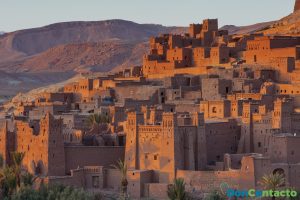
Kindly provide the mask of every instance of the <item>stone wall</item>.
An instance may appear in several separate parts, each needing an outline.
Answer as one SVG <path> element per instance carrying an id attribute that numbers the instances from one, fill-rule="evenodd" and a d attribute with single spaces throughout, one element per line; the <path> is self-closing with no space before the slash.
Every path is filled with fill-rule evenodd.
<path id="1" fill-rule="evenodd" d="M 153 179 L 153 171 L 151 170 L 134 170 L 132 171 L 128 171 L 127 175 L 128 183 L 128 193 L 130 197 L 136 199 L 136 198 L 140 198 L 141 196 L 145 196 L 145 184 L 147 183 L 151 183 Z"/>
<path id="2" fill-rule="evenodd" d="M 111 189 L 118 191 L 120 190 L 120 185 L 121 175 L 119 170 L 115 169 L 105 169 L 104 172 L 104 188 Z"/>
<path id="3" fill-rule="evenodd" d="M 240 127 L 235 120 L 229 120 L 228 122 L 224 121 L 212 120 L 206 120 L 205 129 L 206 138 L 207 158 L 207 163 L 210 165 L 214 165 L 216 161 L 221 162 L 223 161 L 223 155 L 226 153 L 230 153 L 232 154 L 237 152 L 238 144 L 240 137 L 241 128 Z M 211 148 L 213 147 L 218 147 L 216 148 Z"/>
<path id="4" fill-rule="evenodd" d="M 79 188 L 83 188 L 84 186 L 84 170 L 82 169 L 81 169 L 72 170 L 72 171 L 70 176 L 57 176 L 48 177 L 46 181 L 47 181 L 49 185 L 62 185 L 71 186 Z"/>
<path id="5" fill-rule="evenodd" d="M 101 166 L 85 166 L 85 167 L 73 170 L 71 170 L 71 172 L 70 176 L 53 176 L 47 177 L 47 178 L 43 180 L 50 185 L 61 185 L 71 186 L 79 188 L 83 188 L 89 191 L 90 192 L 98 192 L 104 188 L 116 191 L 120 191 L 120 185 L 121 175 L 118 169 L 111 169 L 107 168 L 105 169 Z"/>
<path id="6" fill-rule="evenodd" d="M 115 87 L 116 95 L 118 100 L 129 98 L 139 100 L 149 100 L 155 93 L 159 87 L 150 85 L 144 85 L 140 86 L 139 85 L 135 86 Z"/>
<path id="7" fill-rule="evenodd" d="M 235 188 L 239 188 L 239 183 L 240 171 L 236 170 L 237 171 L 188 171 L 178 170 L 177 173 L 177 178 L 182 178 L 185 180 L 186 186 L 188 191 L 196 190 L 197 191 L 210 192 L 215 189 L 220 189 L 220 185 L 223 183 L 228 183 L 231 187 Z"/>
<path id="8" fill-rule="evenodd" d="M 168 185 L 170 184 L 158 183 L 146 183 L 144 189 L 144 195 L 150 199 L 168 199 L 167 195 Z"/>
<path id="9" fill-rule="evenodd" d="M 115 164 L 119 159 L 124 160 L 124 155 L 125 151 L 124 147 L 110 147 L 104 146 L 106 147 L 90 146 L 66 146 L 65 149 L 66 166 L 66 170 L 67 174 L 71 169 L 77 169 L 78 167 L 89 166 L 99 166 L 110 167 L 110 165 Z"/>

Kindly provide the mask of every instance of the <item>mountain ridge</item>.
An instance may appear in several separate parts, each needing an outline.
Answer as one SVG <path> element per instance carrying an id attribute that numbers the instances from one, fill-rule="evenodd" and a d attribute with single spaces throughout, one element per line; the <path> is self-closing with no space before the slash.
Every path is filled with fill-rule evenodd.
<path id="1" fill-rule="evenodd" d="M 185 27 L 167 27 L 155 24 L 139 24 L 134 22 L 123 20 L 105 20 L 103 21 L 80 21 L 56 23 L 41 27 L 14 31 L 0 36 L 0 72 L 6 81 L 0 81 L 0 87 L 5 89 L 2 94 L 12 94 L 29 90 L 39 86 L 60 82 L 64 78 L 70 78 L 79 73 L 89 71 L 109 71 L 115 68 L 121 68 L 141 64 L 143 54 L 147 52 L 148 48 L 148 40 L 150 36 L 155 36 L 162 33 L 183 33 L 187 31 Z M 44 80 L 49 72 L 49 79 Z M 57 73 L 62 75 L 56 79 Z"/>
<path id="2" fill-rule="evenodd" d="M 278 20 L 273 23 L 265 29 L 259 32 L 263 33 L 266 35 L 293 35 L 295 36 L 300 35 L 300 10 L 297 11 L 289 15 Z"/>
<path id="3" fill-rule="evenodd" d="M 269 22 L 264 22 L 258 23 L 251 25 L 244 26 L 226 25 L 220 28 L 220 30 L 228 30 L 230 35 L 239 34 L 248 34 L 257 32 L 257 31 L 268 27 L 269 26 L 275 22 L 273 21 Z"/>
<path id="4" fill-rule="evenodd" d="M 63 45 L 89 43 L 110 42 L 114 42 L 116 41 L 136 44 L 147 41 L 150 36 L 155 36 L 162 33 L 182 33 L 186 31 L 186 28 L 182 27 L 166 27 L 161 25 L 151 24 L 140 24 L 129 21 L 121 20 L 104 20 L 106 21 L 83 22 L 79 21 L 75 22 L 66 22 L 53 24 L 37 28 L 21 30 L 13 32 L 0 36 L 0 69 L 4 70 L 13 71 L 7 68 L 13 63 L 20 62 L 27 59 L 32 59 L 32 57 L 55 47 Z M 18 71 L 22 71 L 22 69 L 15 69 Z"/>
<path id="5" fill-rule="evenodd" d="M 27 55 L 33 55 L 41 52 L 58 45 L 74 43 L 91 42 L 97 42 L 114 39 L 121 40 L 147 40 L 150 36 L 154 36 L 160 33 L 168 33 L 179 28 L 177 27 L 167 27 L 155 24 L 139 24 L 134 22 L 122 20 L 107 20 L 103 21 L 85 21 L 65 22 L 52 24 L 45 26 L 36 28 L 20 30 L 5 34 L 0 37 L 0 41 L 5 38 L 9 38 L 6 45 L 14 50 L 18 51 Z"/>

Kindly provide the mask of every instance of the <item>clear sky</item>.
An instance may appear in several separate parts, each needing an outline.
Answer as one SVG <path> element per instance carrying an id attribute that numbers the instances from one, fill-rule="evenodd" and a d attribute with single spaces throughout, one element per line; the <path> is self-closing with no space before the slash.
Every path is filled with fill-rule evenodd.
<path id="1" fill-rule="evenodd" d="M 68 21 L 93 21 L 111 19 L 122 19 L 134 21 L 140 23 L 151 23 L 167 25 L 186 26 L 191 23 L 196 23 L 201 21 L 206 18 L 219 18 L 219 22 L 221 26 L 226 24 L 243 25 L 248 25 L 259 22 L 275 20 L 287 15 L 292 12 L 294 4 L 294 0 L 0 0 L 0 31 L 5 31 L 7 32 L 21 29 L 37 27 L 47 25 L 52 23 Z"/>

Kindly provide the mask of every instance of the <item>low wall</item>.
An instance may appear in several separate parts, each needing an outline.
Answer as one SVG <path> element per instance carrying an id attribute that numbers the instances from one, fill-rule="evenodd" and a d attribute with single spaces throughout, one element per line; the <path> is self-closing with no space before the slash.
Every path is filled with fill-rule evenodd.
<path id="1" fill-rule="evenodd" d="M 187 190 L 190 191 L 199 191 L 203 192 L 208 193 L 215 189 L 220 189 L 221 184 L 223 183 L 227 183 L 230 187 L 234 188 L 238 188 L 239 186 L 241 176 L 241 172 L 236 170 L 232 171 L 190 171 L 178 170 L 177 173 L 177 178 L 183 178 L 186 184 Z"/>
<path id="2" fill-rule="evenodd" d="M 66 172 L 69 173 L 71 169 L 76 169 L 79 167 L 81 168 L 85 166 L 96 166 L 111 167 L 112 164 L 116 164 L 116 163 L 119 159 L 124 160 L 125 151 L 125 147 L 110 147 L 106 146 L 102 147 L 94 146 L 65 146 L 65 148 Z"/>
<path id="3" fill-rule="evenodd" d="M 170 184 L 153 183 L 146 183 L 144 189 L 144 193 L 145 197 L 149 198 L 150 199 L 168 199 L 167 191 L 168 189 L 168 185 Z"/>
<path id="4" fill-rule="evenodd" d="M 73 169 L 70 176 L 56 176 L 48 177 L 48 179 L 47 181 L 49 185 L 62 185 L 75 187 L 80 188 L 84 188 L 85 186 L 85 179 L 84 170 L 82 169 L 74 170 Z"/>
<path id="5" fill-rule="evenodd" d="M 62 185 L 71 186 L 79 188 L 83 188 L 91 192 L 98 192 L 102 189 L 104 188 L 108 189 L 112 189 L 118 192 L 120 191 L 120 187 L 121 175 L 119 170 L 117 169 L 103 169 L 103 167 L 99 166 L 92 166 L 90 167 L 86 167 L 74 170 L 71 170 L 71 175 L 69 176 L 55 176 L 49 177 L 45 179 L 45 183 L 47 183 L 50 185 Z M 93 182 L 93 177 L 95 177 L 96 176 L 100 177 L 99 178 L 99 183 L 98 187 L 94 187 Z"/>

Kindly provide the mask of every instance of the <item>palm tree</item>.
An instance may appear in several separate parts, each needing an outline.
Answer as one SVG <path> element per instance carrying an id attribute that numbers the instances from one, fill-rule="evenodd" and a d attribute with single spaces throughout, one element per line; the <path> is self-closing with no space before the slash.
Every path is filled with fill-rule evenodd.
<path id="1" fill-rule="evenodd" d="M 26 173 L 22 175 L 22 184 L 25 186 L 33 186 L 34 182 L 37 180 L 38 176 L 35 176 L 27 172 Z"/>
<path id="2" fill-rule="evenodd" d="M 11 153 L 12 155 L 13 163 L 12 168 L 16 179 L 17 189 L 19 189 L 21 185 L 22 167 L 22 163 L 25 156 L 25 153 L 21 152 L 13 152 Z"/>
<path id="3" fill-rule="evenodd" d="M 114 168 L 119 170 L 121 174 L 121 190 L 123 195 L 126 196 L 127 192 L 128 181 L 127 178 L 127 170 L 128 172 L 127 164 L 121 160 L 120 159 L 117 163 L 117 165 L 112 165 Z"/>
<path id="4" fill-rule="evenodd" d="M 33 175 L 26 171 L 22 169 L 22 163 L 24 159 L 25 155 L 25 153 L 16 152 L 12 152 L 11 154 L 12 160 L 12 165 L 6 166 L 1 167 L 1 162 L 0 163 L 0 187 L 2 195 L 2 197 L 8 197 L 12 195 L 14 193 L 20 191 L 22 185 L 23 186 L 32 186 L 34 182 L 37 177 L 34 177 Z M 1 161 L 1 157 L 0 160 Z"/>
<path id="5" fill-rule="evenodd" d="M 185 190 L 185 184 L 184 179 L 180 178 L 176 179 L 175 178 L 173 185 L 169 186 L 167 193 L 170 200 L 186 200 L 187 198 L 187 194 Z"/>
<path id="6" fill-rule="evenodd" d="M 95 125 L 98 125 L 108 123 L 110 122 L 109 117 L 105 115 L 101 114 L 93 114 L 89 116 L 87 120 L 88 125 L 92 127 Z"/>
<path id="7" fill-rule="evenodd" d="M 271 190 L 275 191 L 279 189 L 280 187 L 284 186 L 285 182 L 285 179 L 283 174 L 277 172 L 277 173 L 266 175 L 263 176 L 261 181 L 260 182 L 261 185 L 267 190 Z M 272 197 L 272 199 L 275 199 L 275 197 Z"/>
<path id="8" fill-rule="evenodd" d="M 1 170 L 4 166 L 4 159 L 2 155 L 0 153 L 0 168 Z"/>
<path id="9" fill-rule="evenodd" d="M 1 183 L 1 192 L 3 197 L 7 197 L 13 194 L 13 193 L 17 187 L 17 183 L 15 174 L 13 168 L 9 167 L 5 167 L 2 172 L 1 175 L 2 176 Z"/>
<path id="10" fill-rule="evenodd" d="M 0 155 L 0 188 L 1 192 L 0 197 L 3 198 L 4 196 L 8 196 L 8 195 L 13 193 L 13 192 L 16 187 L 16 183 L 14 174 L 11 168 L 4 166 L 4 160 L 2 155 Z"/>
<path id="11" fill-rule="evenodd" d="M 4 156 L 0 155 L 0 199 L 4 198 L 2 197 L 2 193 L 3 185 L 5 179 L 4 168 L 3 168 L 4 166 L 3 157 Z"/>
<path id="12" fill-rule="evenodd" d="M 89 128 L 92 130 L 94 129 L 95 130 L 99 133 L 100 131 L 100 126 L 104 124 L 108 124 L 110 121 L 109 117 L 105 115 L 101 114 L 93 114 L 89 116 L 86 121 Z"/>
<path id="13" fill-rule="evenodd" d="M 0 186 L 3 184 L 1 184 L 5 176 L 4 173 L 4 160 L 2 155 L 0 153 Z"/>

